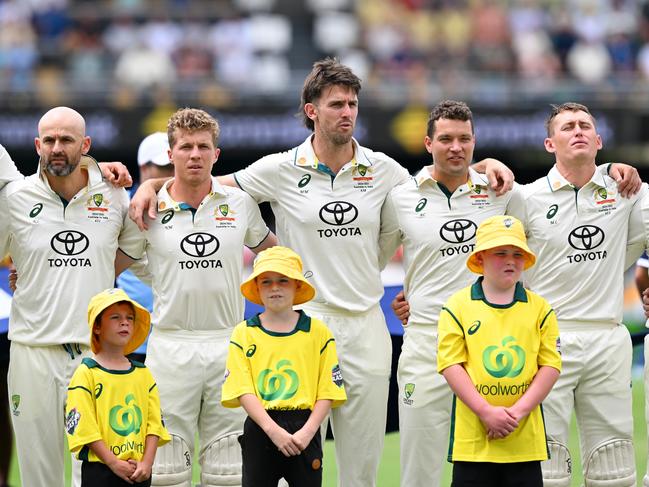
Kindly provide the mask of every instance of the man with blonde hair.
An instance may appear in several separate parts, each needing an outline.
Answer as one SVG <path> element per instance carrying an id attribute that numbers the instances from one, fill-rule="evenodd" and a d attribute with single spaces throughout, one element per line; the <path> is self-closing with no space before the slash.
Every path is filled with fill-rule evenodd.
<path id="1" fill-rule="evenodd" d="M 149 222 L 148 230 L 140 234 L 138 249 L 130 256 L 137 260 L 146 254 L 152 274 L 155 325 L 149 339 L 146 363 L 158 381 L 163 418 L 172 438 L 171 442 L 158 450 L 153 469 L 152 485 L 185 487 L 191 485 L 192 461 L 196 432 L 200 439 L 201 486 L 209 487 L 238 486 L 241 482 L 241 450 L 237 438 L 242 432 L 245 415 L 241 410 L 226 409 L 219 403 L 225 372 L 225 365 L 232 328 L 243 319 L 244 303 L 237 286 L 242 281 L 244 244 L 256 253 L 276 244 L 276 238 L 263 221 L 257 204 L 249 195 L 237 188 L 222 186 L 210 173 L 220 154 L 218 146 L 219 126 L 216 120 L 204 110 L 185 108 L 174 113 L 168 123 L 169 158 L 174 166 L 175 176 L 166 182 L 157 195 L 161 217 Z"/>

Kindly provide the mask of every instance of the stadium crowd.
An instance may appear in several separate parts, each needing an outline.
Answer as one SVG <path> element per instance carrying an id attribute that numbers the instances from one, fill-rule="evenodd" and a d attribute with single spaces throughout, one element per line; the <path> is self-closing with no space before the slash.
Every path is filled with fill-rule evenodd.
<path id="1" fill-rule="evenodd" d="M 352 67 L 366 83 L 369 97 L 380 88 L 388 88 L 402 94 L 441 92 L 469 84 L 498 92 L 498 85 L 531 84 L 534 89 L 554 89 L 554 80 L 640 89 L 649 74 L 649 2 L 638 0 L 374 0 L 310 0 L 302 3 L 279 0 L 221 0 L 217 2 L 176 0 L 104 0 L 101 4 L 80 0 L 1 0 L 0 5 L 0 92 L 31 93 L 47 98 L 64 86 L 77 93 L 114 93 L 113 103 L 135 102 L 139 96 L 161 86 L 182 90 L 220 91 L 226 94 L 222 100 L 254 94 L 268 95 L 295 92 L 314 58 L 333 54 Z"/>

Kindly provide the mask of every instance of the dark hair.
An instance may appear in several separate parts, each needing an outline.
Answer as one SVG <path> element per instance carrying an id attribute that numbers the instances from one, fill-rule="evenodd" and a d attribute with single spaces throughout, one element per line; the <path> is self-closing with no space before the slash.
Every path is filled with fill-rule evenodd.
<path id="1" fill-rule="evenodd" d="M 469 121 L 471 125 L 471 131 L 474 132 L 473 119 L 472 113 L 469 107 L 464 102 L 452 100 L 446 100 L 439 103 L 431 110 L 427 126 L 427 135 L 432 138 L 435 130 L 435 122 L 440 119 L 456 120 L 461 121 Z"/>
<path id="2" fill-rule="evenodd" d="M 301 96 L 300 113 L 304 124 L 309 130 L 314 131 L 314 122 L 304 113 L 304 108 L 307 103 L 313 103 L 319 99 L 324 89 L 333 85 L 340 85 L 350 88 L 357 96 L 361 89 L 361 80 L 354 74 L 350 68 L 339 63 L 337 59 L 333 58 L 326 58 L 326 59 L 315 62 L 311 71 L 305 80 Z"/>
<path id="3" fill-rule="evenodd" d="M 550 114 L 545 123 L 548 138 L 551 137 L 553 132 L 552 129 L 552 123 L 555 117 L 562 112 L 567 111 L 577 112 L 578 111 L 582 111 L 588 114 L 592 120 L 595 125 L 595 119 L 589 110 L 585 105 L 574 102 L 568 102 L 558 105 L 552 104 L 550 105 L 551 109 Z"/>

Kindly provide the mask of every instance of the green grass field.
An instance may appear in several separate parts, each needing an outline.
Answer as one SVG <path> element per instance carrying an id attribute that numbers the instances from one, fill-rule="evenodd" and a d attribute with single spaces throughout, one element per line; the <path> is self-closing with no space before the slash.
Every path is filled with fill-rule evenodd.
<path id="1" fill-rule="evenodd" d="M 636 462 L 638 469 L 638 486 L 642 486 L 642 476 L 645 471 L 647 463 L 647 453 L 646 424 L 644 420 L 644 388 L 642 380 L 635 380 L 633 386 L 633 394 L 634 428 L 636 455 Z M 399 487 L 399 433 L 390 433 L 385 436 L 385 445 L 379 469 L 378 487 Z M 327 441 L 325 447 L 324 474 L 323 487 L 335 487 L 337 471 L 335 463 L 334 447 L 332 441 Z M 570 448 L 573 456 L 573 477 L 572 486 L 576 487 L 580 486 L 582 481 L 579 449 L 575 425 L 573 420 Z M 21 486 L 16 459 L 14 455 L 9 478 L 9 485 L 16 487 Z M 450 486 L 450 463 L 446 465 L 442 486 Z M 200 482 L 199 473 L 196 469 L 193 477 L 196 483 Z M 69 480 L 69 465 L 66 465 L 66 475 Z"/>

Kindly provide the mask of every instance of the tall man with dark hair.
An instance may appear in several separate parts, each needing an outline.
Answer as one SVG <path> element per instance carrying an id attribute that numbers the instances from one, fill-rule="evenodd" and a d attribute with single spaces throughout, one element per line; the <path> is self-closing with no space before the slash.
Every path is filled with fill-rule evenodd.
<path id="1" fill-rule="evenodd" d="M 452 393 L 443 377 L 437 373 L 437 325 L 442 305 L 453 293 L 470 284 L 474 277 L 464 264 L 475 244 L 476 229 L 482 221 L 492 216 L 505 214 L 514 204 L 520 204 L 520 193 L 517 188 L 500 196 L 490 189 L 487 178 L 470 167 L 475 146 L 473 116 L 468 106 L 462 102 L 447 100 L 436 105 L 430 113 L 424 145 L 431 155 L 433 164 L 424 167 L 409 181 L 394 188 L 386 199 L 382 215 L 383 227 L 388 237 L 386 252 L 391 253 L 400 243 L 404 244 L 404 291 L 410 305 L 410 317 L 404 329 L 404 339 L 398 366 L 401 485 L 415 487 L 430 487 L 439 485 L 448 443 Z"/>

